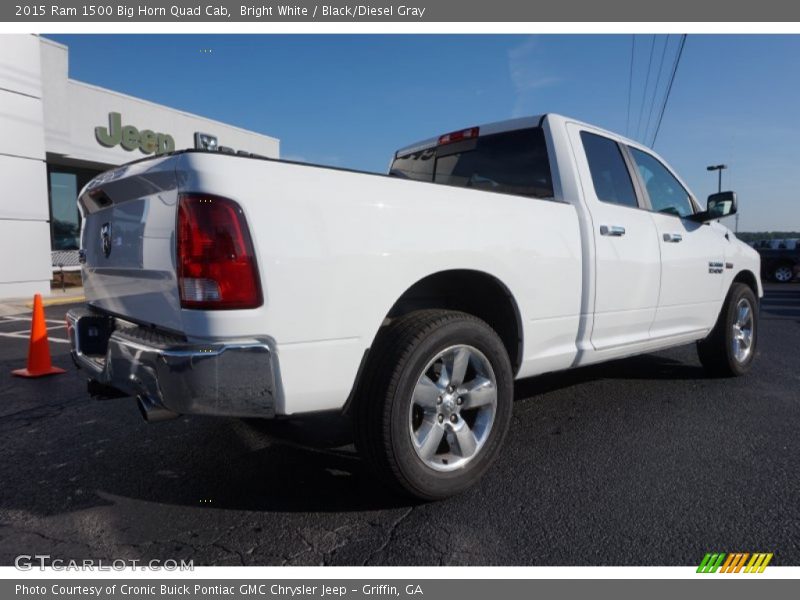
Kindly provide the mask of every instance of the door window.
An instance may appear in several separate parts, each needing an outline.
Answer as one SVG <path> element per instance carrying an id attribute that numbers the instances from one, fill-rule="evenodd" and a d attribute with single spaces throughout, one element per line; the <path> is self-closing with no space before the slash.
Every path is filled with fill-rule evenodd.
<path id="1" fill-rule="evenodd" d="M 694 208 L 688 192 L 662 163 L 652 156 L 635 148 L 630 148 L 634 160 L 637 166 L 640 175 L 648 194 L 653 211 L 683 217 L 693 214 Z"/>
<path id="2" fill-rule="evenodd" d="M 595 194 L 600 201 L 638 208 L 637 199 L 628 169 L 618 144 L 613 140 L 583 130 L 581 137 L 592 178 Z"/>

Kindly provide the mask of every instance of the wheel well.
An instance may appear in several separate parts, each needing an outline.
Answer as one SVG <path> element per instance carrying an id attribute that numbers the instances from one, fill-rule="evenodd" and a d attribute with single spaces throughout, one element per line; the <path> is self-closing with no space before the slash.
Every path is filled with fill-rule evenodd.
<path id="1" fill-rule="evenodd" d="M 388 313 L 387 318 L 391 319 L 415 310 L 435 308 L 463 311 L 480 318 L 492 327 L 501 339 L 508 353 L 514 372 L 519 368 L 521 362 L 523 337 L 519 310 L 513 296 L 505 285 L 496 278 L 486 273 L 472 270 L 450 270 L 436 273 L 426 277 L 413 285 L 399 298 Z"/>
<path id="2" fill-rule="evenodd" d="M 749 286 L 758 299 L 758 283 L 755 275 L 750 271 L 745 270 L 740 272 L 734 277 L 733 283 L 742 283 Z"/>

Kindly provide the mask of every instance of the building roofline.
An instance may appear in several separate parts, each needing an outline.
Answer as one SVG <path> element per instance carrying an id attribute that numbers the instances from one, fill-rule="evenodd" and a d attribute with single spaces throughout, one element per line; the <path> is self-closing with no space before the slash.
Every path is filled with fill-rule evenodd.
<path id="1" fill-rule="evenodd" d="M 51 39 L 40 34 L 34 34 L 39 38 L 40 42 L 46 43 L 53 46 L 69 51 L 69 47 L 66 45 Z"/>
<path id="2" fill-rule="evenodd" d="M 202 120 L 217 125 L 238 131 L 242 133 L 258 136 L 279 142 L 279 138 L 274 137 L 261 133 L 246 129 L 242 127 L 234 125 L 200 115 L 141 98 L 78 80 L 68 78 L 68 83 L 89 89 L 103 92 L 141 104 L 165 110 L 182 115 L 189 118 Z"/>
<path id="3" fill-rule="evenodd" d="M 241 133 L 258 136 L 275 142 L 280 143 L 280 139 L 269 135 L 257 132 L 224 122 L 148 100 L 100 86 L 71 78 L 67 72 L 67 83 L 110 94 L 145 105 L 166 110 L 194 119 L 200 119 L 212 124 L 235 130 Z M 49 44 L 54 47 L 62 49 L 69 53 L 69 46 L 38 34 L 40 42 Z M 69 57 L 66 62 L 69 66 Z"/>

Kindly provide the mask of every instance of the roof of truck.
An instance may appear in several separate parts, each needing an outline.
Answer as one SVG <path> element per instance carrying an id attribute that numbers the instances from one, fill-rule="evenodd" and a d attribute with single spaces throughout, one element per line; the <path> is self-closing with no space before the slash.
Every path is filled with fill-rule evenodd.
<path id="1" fill-rule="evenodd" d="M 539 115 L 535 115 L 482 124 L 476 126 L 481 136 L 516 130 L 542 126 L 545 118 L 554 119 L 573 123 L 604 133 L 629 145 L 636 147 L 645 148 L 640 142 L 628 138 L 619 134 L 579 120 L 556 113 L 545 113 Z M 441 136 L 426 139 L 403 147 L 395 152 L 394 158 L 403 155 L 437 146 Z M 464 132 L 474 127 L 467 127 L 453 133 Z M 647 151 L 653 153 L 652 149 L 647 147 Z M 448 132 L 443 132 L 445 136 Z"/>
<path id="2" fill-rule="evenodd" d="M 648 152 L 661 159 L 652 149 L 645 147 L 640 143 L 615 133 L 564 115 L 553 113 L 546 113 L 538 115 L 534 115 L 494 122 L 457 130 L 453 133 L 465 132 L 476 127 L 479 131 L 479 135 L 489 135 L 503 132 L 542 126 L 546 118 L 568 122 L 588 127 L 596 131 L 605 133 L 614 138 L 633 147 L 644 148 Z M 159 158 L 189 154 L 200 154 L 241 157 L 267 161 L 285 163 L 381 176 L 387 176 L 387 174 L 342 167 L 268 157 L 252 153 L 186 148 L 162 154 L 146 156 L 126 163 L 114 169 Z M 392 158 L 433 147 L 438 145 L 442 136 L 436 136 L 406 146 L 396 151 Z"/>
<path id="3" fill-rule="evenodd" d="M 547 115 L 543 114 L 512 119 L 477 125 L 480 131 L 480 135 L 494 134 L 502 132 L 541 126 L 542 122 Z M 440 136 L 436 136 L 406 146 L 396 151 L 395 157 L 432 147 L 438 144 Z"/>

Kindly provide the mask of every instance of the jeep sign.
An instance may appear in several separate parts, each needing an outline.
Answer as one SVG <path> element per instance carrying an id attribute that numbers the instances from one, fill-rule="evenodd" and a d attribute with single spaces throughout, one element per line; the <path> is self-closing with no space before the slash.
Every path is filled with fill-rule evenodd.
<path id="1" fill-rule="evenodd" d="M 173 151 L 175 147 L 175 140 L 170 134 L 158 133 L 148 129 L 140 130 L 131 125 L 122 126 L 121 113 L 111 112 L 109 116 L 109 127 L 99 126 L 95 127 L 95 137 L 100 144 L 106 147 L 113 147 L 119 145 L 128 152 L 138 149 L 144 154 L 161 154 Z"/>

